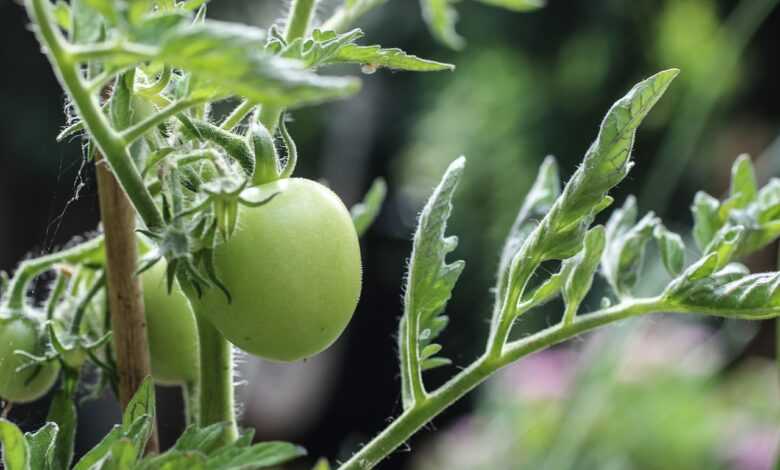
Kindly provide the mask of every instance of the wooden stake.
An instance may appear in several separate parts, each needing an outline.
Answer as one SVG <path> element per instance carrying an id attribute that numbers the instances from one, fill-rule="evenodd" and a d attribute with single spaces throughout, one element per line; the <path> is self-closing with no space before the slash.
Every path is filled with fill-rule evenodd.
<path id="1" fill-rule="evenodd" d="M 137 246 L 135 230 L 135 210 L 102 156 L 96 154 L 96 168 L 99 203 L 105 239 L 107 266 L 107 284 L 119 383 L 119 400 L 123 410 L 146 377 L 151 375 L 149 352 L 141 284 L 135 273 L 137 266 Z M 155 422 L 146 451 L 150 453 L 159 453 L 159 446 L 156 423 Z"/>

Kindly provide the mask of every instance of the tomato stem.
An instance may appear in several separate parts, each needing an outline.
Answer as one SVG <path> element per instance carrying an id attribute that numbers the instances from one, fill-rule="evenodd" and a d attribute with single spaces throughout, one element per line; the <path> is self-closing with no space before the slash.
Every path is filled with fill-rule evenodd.
<path id="1" fill-rule="evenodd" d="M 285 39 L 288 44 L 293 41 L 306 35 L 312 20 L 316 6 L 318 0 L 293 0 L 286 23 Z M 260 110 L 258 118 L 261 123 L 267 128 L 271 135 L 274 135 L 283 112 L 285 108 L 276 106 L 262 106 Z"/>
<path id="2" fill-rule="evenodd" d="M 346 31 L 356 20 L 375 8 L 387 2 L 389 0 L 364 0 L 339 7 L 327 21 L 323 22 L 322 29 L 326 31 L 334 31 L 338 33 Z"/>
<path id="3" fill-rule="evenodd" d="M 200 403 L 200 388 L 199 381 L 188 381 L 181 385 L 184 403 L 186 424 L 187 426 L 194 425 L 199 426 L 201 422 Z"/>
<path id="4" fill-rule="evenodd" d="M 286 25 L 285 38 L 288 44 L 298 38 L 305 36 L 308 31 L 316 6 L 317 0 L 293 0 Z"/>
<path id="5" fill-rule="evenodd" d="M 125 142 L 111 126 L 96 98 L 88 89 L 82 76 L 77 59 L 85 59 L 84 50 L 68 43 L 56 27 L 51 11 L 51 6 L 47 0 L 26 0 L 25 5 L 29 15 L 35 25 L 35 31 L 45 50 L 56 76 L 69 96 L 91 137 L 105 157 L 122 188 L 128 195 L 138 213 L 150 230 L 163 226 L 162 217 L 140 174 L 134 164 L 126 148 Z"/>
<path id="6" fill-rule="evenodd" d="M 597 328 L 627 318 L 662 311 L 674 310 L 660 298 L 636 299 L 580 317 L 567 324 L 561 322 L 530 336 L 506 344 L 499 356 L 495 357 L 488 352 L 434 392 L 428 394 L 424 400 L 416 402 L 406 410 L 382 432 L 338 468 L 338 470 L 366 470 L 372 468 L 404 443 L 410 437 L 452 404 L 483 382 L 499 369 L 523 357 L 567 340 L 578 335 Z"/>
<path id="7" fill-rule="evenodd" d="M 196 314 L 200 344 L 200 385 L 199 389 L 200 397 L 200 426 L 204 427 L 216 423 L 225 422 L 229 424 L 224 436 L 225 444 L 235 441 L 238 437 L 238 430 L 236 422 L 234 404 L 233 367 L 232 346 L 208 320 Z"/>
<path id="8" fill-rule="evenodd" d="M 220 125 L 221 128 L 228 131 L 232 131 L 254 108 L 256 104 L 247 100 L 243 100 L 240 104 L 236 106 Z"/>
<path id="9" fill-rule="evenodd" d="M 97 255 L 103 250 L 104 236 L 99 236 L 86 242 L 58 252 L 23 261 L 19 266 L 10 282 L 7 294 L 5 306 L 11 310 L 20 310 L 24 307 L 29 283 L 38 275 L 48 270 L 57 263 L 78 263 Z"/>

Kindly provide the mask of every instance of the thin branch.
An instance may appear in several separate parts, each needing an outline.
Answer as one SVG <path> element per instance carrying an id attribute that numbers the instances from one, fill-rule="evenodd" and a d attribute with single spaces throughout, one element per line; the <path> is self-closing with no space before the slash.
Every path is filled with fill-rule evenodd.
<path id="1" fill-rule="evenodd" d="M 204 99 L 198 98 L 191 98 L 173 102 L 153 115 L 129 127 L 121 132 L 119 136 L 123 141 L 125 145 L 129 145 L 139 138 L 141 138 L 144 134 L 173 116 L 205 101 Z"/>
<path id="2" fill-rule="evenodd" d="M 121 57 L 123 61 L 146 61 L 154 59 L 158 53 L 157 48 L 141 44 L 113 41 L 108 42 L 82 45 L 69 45 L 66 51 L 74 62 L 79 63 L 87 62 L 91 60 L 113 58 L 117 58 Z"/>

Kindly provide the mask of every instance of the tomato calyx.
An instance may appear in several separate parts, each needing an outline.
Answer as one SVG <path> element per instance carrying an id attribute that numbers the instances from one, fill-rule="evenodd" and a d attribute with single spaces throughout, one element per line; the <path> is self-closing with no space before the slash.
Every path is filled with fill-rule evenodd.
<path id="1" fill-rule="evenodd" d="M 142 262 L 139 274 L 149 269 L 162 259 L 167 261 L 166 273 L 167 287 L 170 293 L 177 276 L 185 289 L 189 287 L 199 298 L 206 288 L 218 287 L 230 301 L 230 294 L 213 269 L 213 251 L 217 244 L 227 242 L 235 231 L 238 219 L 239 205 L 254 208 L 267 204 L 283 190 L 277 187 L 261 186 L 248 187 L 249 180 L 227 175 L 220 176 L 200 185 L 201 192 L 205 195 L 199 201 L 191 202 L 191 208 L 181 209 L 189 203 L 177 189 L 175 177 L 177 172 L 173 169 L 163 196 L 163 217 L 166 225 L 156 231 L 138 230 L 155 242 L 156 246 Z"/>

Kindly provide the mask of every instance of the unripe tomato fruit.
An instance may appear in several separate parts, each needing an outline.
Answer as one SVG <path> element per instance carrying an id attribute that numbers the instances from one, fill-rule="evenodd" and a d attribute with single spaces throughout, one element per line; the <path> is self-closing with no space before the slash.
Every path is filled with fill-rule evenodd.
<path id="1" fill-rule="evenodd" d="M 173 385 L 193 381 L 197 378 L 199 362 L 199 347 L 198 332 L 195 318 L 189 303 L 176 282 L 168 295 L 166 281 L 166 265 L 164 261 L 160 261 L 141 275 L 149 344 L 151 366 L 153 378 L 160 384 Z"/>
<path id="2" fill-rule="evenodd" d="M 314 355 L 327 348 L 340 336 L 354 313 L 361 290 L 361 262 L 358 238 L 348 211 L 339 198 L 325 186 L 307 179 L 293 178 L 269 183 L 260 187 L 264 192 L 282 191 L 266 204 L 256 208 L 240 207 L 238 229 L 231 238 L 216 248 L 214 261 L 216 273 L 232 295 L 232 304 L 218 288 L 207 288 L 200 298 L 191 297 L 196 314 L 203 315 L 231 342 L 245 351 L 264 358 L 280 361 L 294 361 Z"/>
<path id="3" fill-rule="evenodd" d="M 31 360 L 13 352 L 17 350 L 22 350 L 37 356 L 43 355 L 45 351 L 45 337 L 40 321 L 23 314 L 7 318 L 0 318 L 0 397 L 11 402 L 23 403 L 35 401 L 47 393 L 56 382 L 61 364 L 57 361 L 50 361 L 39 368 L 35 366 L 16 372 L 17 368 L 30 362 Z"/>

